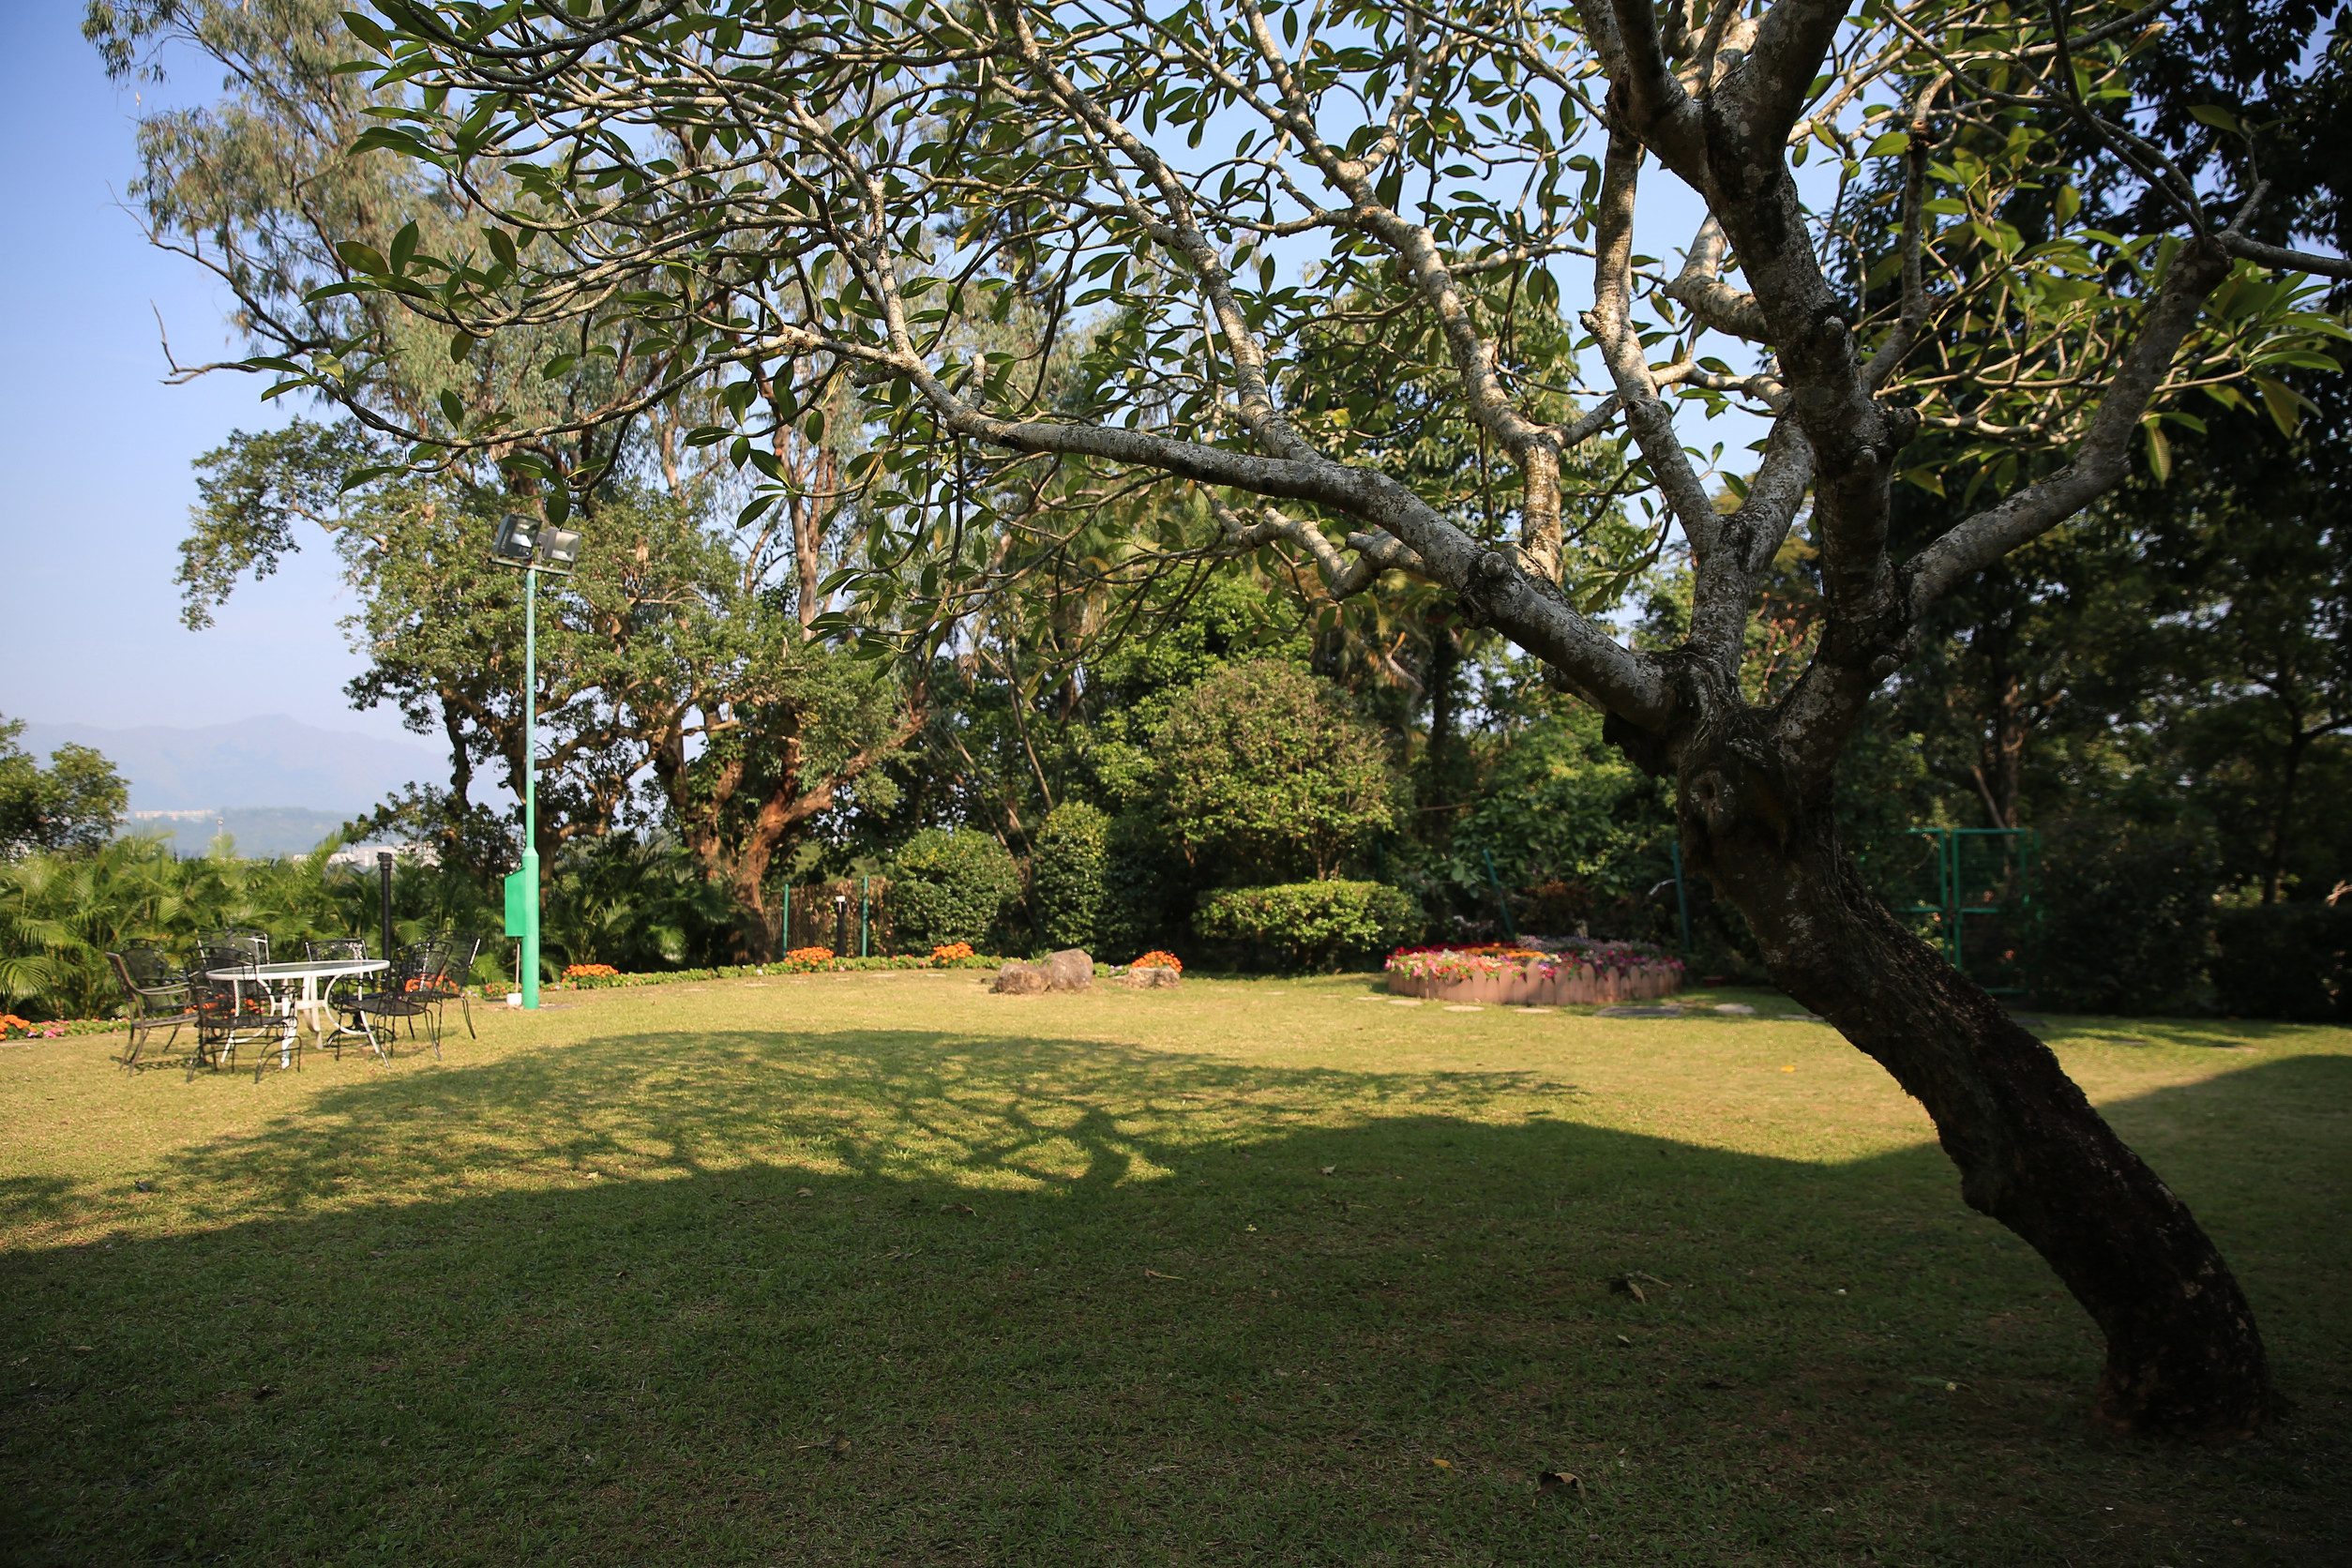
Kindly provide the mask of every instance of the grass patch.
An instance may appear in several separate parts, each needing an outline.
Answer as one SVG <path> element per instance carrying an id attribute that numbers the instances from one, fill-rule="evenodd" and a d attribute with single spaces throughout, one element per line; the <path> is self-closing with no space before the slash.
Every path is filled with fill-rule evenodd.
<path id="1" fill-rule="evenodd" d="M 909 973 L 718 982 L 571 995 L 537 1017 L 493 1012 L 444 1060 L 313 1057 L 301 1074 L 123 1076 L 92 1040 L 37 1041 L 0 1049 L 0 1550 L 18 1563 L 1006 1562 L 2320 1563 L 2348 1555 L 2345 1116 L 2352 1111 L 2352 1032 L 2289 1026 L 2051 1018 L 2045 1032 L 2077 1078 L 2217 1234 L 2253 1297 L 2297 1416 L 2257 1442 L 2186 1450 L 2102 1436 L 2086 1425 L 2097 1339 L 2037 1258 L 1967 1209 L 1920 1109 L 1833 1033 L 1749 992 L 1763 1017 L 1651 1020 L 1393 1004 L 1364 979 L 1186 982 L 1175 992 L 995 998 L 972 975 Z"/>

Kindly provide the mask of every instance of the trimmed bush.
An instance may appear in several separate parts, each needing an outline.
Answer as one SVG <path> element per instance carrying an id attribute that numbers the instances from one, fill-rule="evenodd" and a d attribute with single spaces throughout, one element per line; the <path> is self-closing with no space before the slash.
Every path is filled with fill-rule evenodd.
<path id="1" fill-rule="evenodd" d="M 892 863 L 890 893 L 894 940 L 902 948 L 918 951 L 960 942 L 981 946 L 1021 890 L 1020 874 L 1012 855 L 993 837 L 978 832 L 931 829 L 916 834 L 901 848 Z"/>
<path id="2" fill-rule="evenodd" d="M 2071 1011 L 2133 1015 L 2201 1013 L 2211 1009 L 2204 985 L 2218 870 L 2209 848 L 2194 833 L 2164 826 L 2061 823 L 2048 835 L 2038 897 L 2042 912 L 2040 926 L 2025 949 L 2029 989 L 2041 1005 Z"/>
<path id="3" fill-rule="evenodd" d="M 1347 959 L 1371 955 L 1418 935 L 1422 912 L 1403 890 L 1380 882 L 1331 880 L 1225 890 L 1207 896 L 1194 916 L 1197 932 L 1205 940 L 1246 947 L 1253 957 L 1270 955 L 1287 969 L 1330 970 Z"/>
<path id="4" fill-rule="evenodd" d="M 1346 696 L 1336 686 L 1289 665 L 1264 661 L 1222 669 L 1179 695 L 1153 741 L 1162 769 L 1167 825 L 1187 861 L 1214 881 L 1289 874 L 1329 878 L 1364 844 L 1400 821 L 1405 787 L 1387 766 L 1380 731 L 1349 712 Z"/>
<path id="5" fill-rule="evenodd" d="M 2214 922 L 2218 955 L 2210 969 L 2221 1009 L 2235 1016 L 2317 1022 L 2352 1022 L 2352 900 L 2333 906 L 2313 900 L 2218 912 Z"/>
<path id="6" fill-rule="evenodd" d="M 1106 833 L 1104 893 L 1099 911 L 1094 951 L 1119 956 L 1158 947 L 1182 945 L 1189 934 L 1187 918 L 1191 889 L 1183 857 L 1154 817 L 1141 810 L 1128 810 L 1112 819 Z"/>
<path id="7" fill-rule="evenodd" d="M 1102 940 L 1109 819 L 1096 807 L 1081 802 L 1065 802 L 1048 813 L 1035 839 L 1031 857 L 1032 903 L 1046 947 L 1096 949 Z"/>

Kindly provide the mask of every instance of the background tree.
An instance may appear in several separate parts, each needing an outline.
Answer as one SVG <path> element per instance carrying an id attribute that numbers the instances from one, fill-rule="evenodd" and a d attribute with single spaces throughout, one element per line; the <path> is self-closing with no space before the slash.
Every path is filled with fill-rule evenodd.
<path id="1" fill-rule="evenodd" d="M 101 753 L 91 747 L 69 744 L 54 748 L 46 768 L 18 745 L 25 721 L 0 719 L 0 858 L 12 858 L 32 851 L 93 851 L 114 836 L 127 809 L 128 790 L 124 779 Z"/>
<path id="2" fill-rule="evenodd" d="M 452 339 L 406 305 L 348 288 L 354 258 L 380 260 L 450 242 L 483 214 L 466 191 L 350 150 L 389 98 L 334 68 L 353 48 L 335 7 L 304 0 L 98 3 L 84 24 L 117 79 L 158 72 L 171 51 L 194 52 L 229 70 L 227 96 L 213 108 L 150 113 L 140 122 L 141 176 L 132 188 L 156 243 L 204 264 L 234 291 L 247 337 L 283 351 L 343 342 L 342 419 L 237 435 L 199 460 L 200 492 L 180 570 L 190 626 L 203 626 L 242 576 L 265 577 L 313 524 L 330 533 L 362 608 L 346 625 L 370 666 L 350 687 L 355 705 L 394 704 L 412 729 L 445 739 L 450 780 L 386 804 L 362 828 L 424 838 L 485 882 L 515 863 L 517 823 L 496 822 L 475 795 L 484 767 L 519 801 L 524 775 L 520 580 L 487 564 L 490 531 L 508 509 L 580 515 L 589 544 L 580 574 L 543 592 L 538 691 L 540 859 L 551 877 L 563 846 L 633 822 L 671 822 L 704 877 L 734 902 L 737 957 L 773 957 L 782 924 L 768 887 L 807 823 L 922 722 L 887 669 L 852 661 L 812 637 L 837 507 L 838 453 L 822 439 L 822 408 L 766 413 L 760 471 L 792 482 L 733 532 L 711 521 L 743 497 L 688 436 L 709 389 L 665 381 L 678 355 L 646 357 L 628 323 L 605 339 L 572 323 Z M 404 474 L 381 431 L 452 426 L 521 409 L 577 427 L 569 436 L 524 435 L 427 477 Z"/>

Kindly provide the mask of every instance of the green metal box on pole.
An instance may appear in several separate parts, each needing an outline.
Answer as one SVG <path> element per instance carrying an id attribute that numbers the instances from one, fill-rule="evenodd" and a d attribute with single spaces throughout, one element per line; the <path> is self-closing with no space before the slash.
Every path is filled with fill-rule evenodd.
<path id="1" fill-rule="evenodd" d="M 538 858 L 535 852 L 526 852 L 523 867 L 503 880 L 505 934 L 519 941 L 518 982 L 525 1008 L 538 1006 L 539 906 L 537 897 Z"/>

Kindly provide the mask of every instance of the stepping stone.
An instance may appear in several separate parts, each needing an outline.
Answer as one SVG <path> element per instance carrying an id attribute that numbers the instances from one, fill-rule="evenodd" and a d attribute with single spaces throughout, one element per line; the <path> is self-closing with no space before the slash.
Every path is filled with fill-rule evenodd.
<path id="1" fill-rule="evenodd" d="M 1756 1015 L 1756 1009 L 1751 1005 L 1734 1003 L 1715 1004 L 1713 1011 L 1721 1015 L 1742 1017 L 1753 1017 Z"/>
<path id="2" fill-rule="evenodd" d="M 1423 1004 L 1422 999 L 1414 998 L 1391 998 L 1387 999 L 1392 1004 L 1405 1006 L 1418 1006 Z"/>
<path id="3" fill-rule="evenodd" d="M 1557 1009 L 1542 1006 L 1531 1006 L 1514 1009 L 1518 1016 L 1540 1016 L 1553 1014 Z"/>
<path id="4" fill-rule="evenodd" d="M 1774 1016 L 1781 1020 L 1817 1022 L 1825 1021 L 1820 1015 L 1805 1012 L 1797 1012 L 1793 1013 L 1782 1013 Z"/>
<path id="5" fill-rule="evenodd" d="M 1362 995 L 1350 1000 L 1361 1003 L 1378 1003 L 1389 1001 L 1393 999 L 1380 995 Z"/>
<path id="6" fill-rule="evenodd" d="M 1475 1012 L 1484 1010 L 1483 1005 L 1475 1004 L 1449 1004 L 1443 1009 L 1450 1012 Z"/>
<path id="7" fill-rule="evenodd" d="M 1593 1016 L 1607 1018 L 1675 1018 L 1683 1016 L 1681 1007 L 1610 1006 L 1598 1009 Z"/>

